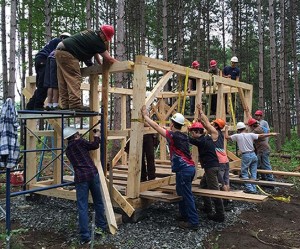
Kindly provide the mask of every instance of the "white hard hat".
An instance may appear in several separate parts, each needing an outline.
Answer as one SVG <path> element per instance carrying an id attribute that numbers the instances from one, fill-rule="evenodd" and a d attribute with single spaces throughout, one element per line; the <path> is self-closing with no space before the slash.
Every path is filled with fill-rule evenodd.
<path id="1" fill-rule="evenodd" d="M 234 55 L 231 59 L 231 63 L 232 62 L 238 63 L 238 58 L 235 56 Z"/>
<path id="2" fill-rule="evenodd" d="M 63 131 L 64 137 L 64 139 L 66 139 L 77 133 L 77 129 L 72 127 L 66 127 L 66 129 L 65 127 Z"/>
<path id="3" fill-rule="evenodd" d="M 60 34 L 60 37 L 70 37 L 71 35 L 71 34 L 67 32 L 62 32 L 64 33 Z"/>
<path id="4" fill-rule="evenodd" d="M 238 122 L 236 126 L 237 130 L 244 129 L 246 128 L 245 124 L 242 122 Z"/>
<path id="5" fill-rule="evenodd" d="M 171 120 L 172 120 L 177 123 L 181 125 L 184 125 L 185 118 L 184 117 L 181 113 L 176 113 L 172 116 Z"/>

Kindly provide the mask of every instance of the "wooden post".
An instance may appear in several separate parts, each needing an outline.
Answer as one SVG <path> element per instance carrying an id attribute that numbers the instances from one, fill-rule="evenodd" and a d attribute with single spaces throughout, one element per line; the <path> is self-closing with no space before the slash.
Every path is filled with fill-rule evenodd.
<path id="1" fill-rule="evenodd" d="M 104 149 L 103 147 L 104 159 L 105 163 L 107 164 L 107 157 L 108 159 L 107 152 L 107 140 L 108 126 L 107 128 L 108 120 L 108 98 L 109 78 L 109 70 L 110 64 L 104 58 L 103 62 L 102 79 L 102 112 L 103 116 L 102 116 L 105 126 L 101 128 L 104 133 L 104 139 L 103 143 Z M 104 175 L 107 175 L 107 165 L 102 165 L 103 167 Z"/>
<path id="2" fill-rule="evenodd" d="M 141 120 L 142 118 L 140 109 L 144 105 L 145 101 L 146 92 L 147 70 L 147 65 L 143 64 L 142 57 L 137 55 L 134 69 L 133 86 L 133 102 L 132 117 L 130 139 L 129 162 L 128 171 L 128 175 L 127 190 L 126 195 L 130 198 L 136 198 L 139 196 L 140 188 L 141 166 L 142 153 L 144 124 Z"/>

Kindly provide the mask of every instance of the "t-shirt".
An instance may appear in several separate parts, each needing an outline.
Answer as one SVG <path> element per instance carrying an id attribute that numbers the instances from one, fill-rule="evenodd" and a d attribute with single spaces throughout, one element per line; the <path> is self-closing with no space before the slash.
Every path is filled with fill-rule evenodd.
<path id="1" fill-rule="evenodd" d="M 183 169 L 188 166 L 195 166 L 195 164 L 192 158 L 189 147 L 189 139 L 187 135 L 179 131 L 174 132 L 172 131 L 167 130 L 166 133 L 166 138 L 169 145 L 170 153 L 170 157 L 172 164 L 172 170 L 173 172 L 177 172 Z"/>
<path id="2" fill-rule="evenodd" d="M 219 75 L 220 73 L 220 69 L 216 67 L 211 67 L 210 69 L 209 67 L 208 73 L 214 74 L 215 75 Z"/>
<path id="3" fill-rule="evenodd" d="M 247 152 L 255 151 L 254 150 L 254 140 L 257 140 L 258 138 L 258 134 L 250 133 L 246 133 L 242 132 L 244 133 L 235 134 L 230 136 L 230 137 L 232 141 L 236 141 L 238 145 L 239 149 L 242 153 Z"/>
<path id="4" fill-rule="evenodd" d="M 211 137 L 209 136 L 202 135 L 201 137 L 197 138 L 189 138 L 190 143 L 198 147 L 199 158 L 202 168 L 206 169 L 207 168 L 215 167 L 219 167 L 219 161 L 217 156 L 216 151 L 215 145 Z"/>
<path id="5" fill-rule="evenodd" d="M 217 130 L 219 135 L 218 134 L 218 138 L 215 142 L 214 140 L 216 153 L 218 157 L 219 163 L 225 163 L 229 162 L 224 146 L 224 137 L 221 130 Z"/>
<path id="6" fill-rule="evenodd" d="M 254 141 L 254 145 L 255 147 L 256 153 L 261 153 L 265 151 L 269 151 L 270 149 L 270 147 L 268 143 L 267 137 L 259 137 L 258 139 Z M 263 134 L 264 132 L 262 128 L 262 127 L 259 126 L 250 131 L 251 132 L 257 134 Z"/>
<path id="7" fill-rule="evenodd" d="M 233 80 L 237 80 L 235 79 L 240 76 L 240 69 L 236 67 L 235 67 L 228 66 L 224 67 L 223 71 L 223 75 L 228 76 L 226 75 L 231 75 L 231 79 Z"/>
<path id="8" fill-rule="evenodd" d="M 99 35 L 99 31 L 87 30 L 81 32 L 67 38 L 63 40 L 63 43 L 67 51 L 70 53 L 80 61 L 85 61 L 91 59 L 95 54 L 99 54 L 105 52 L 106 48 L 105 44 L 102 40 Z"/>
<path id="9" fill-rule="evenodd" d="M 268 133 L 270 130 L 269 126 L 267 121 L 263 120 L 260 120 L 259 123 L 260 125 L 263 129 L 265 133 Z"/>

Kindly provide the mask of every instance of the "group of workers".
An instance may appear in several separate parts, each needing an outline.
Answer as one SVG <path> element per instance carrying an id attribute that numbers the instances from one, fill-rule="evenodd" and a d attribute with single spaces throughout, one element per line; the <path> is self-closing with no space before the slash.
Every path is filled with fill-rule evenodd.
<path id="1" fill-rule="evenodd" d="M 223 77 L 232 79 L 233 80 L 239 81 L 240 77 L 240 69 L 237 67 L 238 59 L 235 55 L 230 59 L 231 65 L 227 66 L 225 66 L 223 70 L 218 69 L 218 64 L 216 60 L 211 60 L 209 64 L 209 66 L 208 73 L 219 76 L 223 76 Z M 210 113 L 215 115 L 216 111 L 217 98 L 216 94 L 211 94 L 211 102 L 210 109 L 211 107 Z M 192 78 L 189 78 L 188 84 L 188 88 L 187 90 L 188 92 L 196 90 L 196 79 Z M 195 96 L 190 96 L 190 114 L 194 114 L 195 110 Z M 199 70 L 200 64 L 197 60 L 196 60 L 191 63 L 191 68 L 198 70 Z"/>
<path id="2" fill-rule="evenodd" d="M 202 106 L 198 104 L 197 109 L 199 119 L 190 126 L 188 135 L 180 130 L 185 124 L 185 117 L 178 112 L 172 116 L 169 129 L 162 127 L 149 117 L 145 105 L 140 110 L 146 124 L 152 127 L 162 136 L 166 138 L 169 146 L 172 171 L 176 173 L 176 193 L 183 198 L 179 203 L 179 214 L 177 218 L 180 228 L 197 230 L 199 226 L 199 219 L 192 191 L 192 182 L 196 173 L 195 165 L 190 152 L 190 145 L 198 146 L 199 158 L 200 162 L 205 172 L 200 182 L 200 188 L 219 190 L 229 191 L 229 162 L 224 145 L 224 138 L 237 142 L 242 155 L 241 178 L 246 179 L 256 179 L 257 164 L 264 169 L 271 169 L 269 158 L 269 149 L 267 137 L 277 135 L 263 129 L 267 123 L 262 120 L 263 111 L 256 111 L 254 120 L 248 112 L 249 134 L 245 124 L 240 121 L 237 125 L 237 134 L 229 136 L 225 121 L 221 119 L 216 119 L 211 123 L 202 110 Z M 37 77 L 36 91 L 25 107 L 31 110 L 69 110 L 89 111 L 88 107 L 82 105 L 80 87 L 82 80 L 79 62 L 84 62 L 88 66 L 93 65 L 93 56 L 98 64 L 102 64 L 100 55 L 110 63 L 117 62 L 107 51 L 107 44 L 112 38 L 114 34 L 114 28 L 109 25 L 103 25 L 97 30 L 86 30 L 74 35 L 64 32 L 59 37 L 52 40 L 41 50 L 37 54 L 35 58 L 35 66 Z M 81 238 L 80 243 L 82 245 L 91 243 L 91 233 L 88 226 L 88 194 L 91 190 L 96 214 L 95 224 L 100 234 L 108 229 L 104 214 L 104 207 L 101 195 L 98 171 L 88 152 L 99 148 L 100 140 L 100 130 L 94 131 L 94 139 L 90 142 L 82 138 L 75 128 L 67 127 L 64 130 L 64 138 L 68 140 L 66 154 L 74 168 L 77 205 L 79 216 L 79 230 Z M 141 181 L 155 180 L 154 147 L 153 135 L 144 135 L 142 172 Z M 222 223 L 225 219 L 224 210 L 224 204 L 222 199 L 204 197 L 202 211 L 207 214 L 208 219 Z M 231 60 L 231 66 L 226 66 L 222 71 L 218 69 L 216 60 L 210 60 L 210 68 L 208 72 L 235 80 L 239 80 L 240 72 L 237 67 L 238 59 L 235 55 Z M 255 185 L 245 184 L 245 193 L 256 193 Z M 190 80 L 188 91 L 196 89 L 195 81 Z M 195 99 L 191 99 L 191 112 L 195 112 Z M 194 61 L 191 66 L 198 70 L 200 65 L 198 61 Z M 266 174 L 264 179 L 272 181 L 274 177 L 270 174 Z M 44 109 L 44 101 L 48 96 L 48 104 Z M 225 136 L 221 132 L 225 126 Z M 154 153 L 149 154 L 149 150 Z"/>
<path id="3" fill-rule="evenodd" d="M 108 45 L 115 33 L 114 28 L 110 25 L 103 25 L 97 30 L 85 30 L 73 35 L 66 32 L 62 33 L 59 38 L 54 38 L 39 51 L 35 57 L 36 83 L 36 89 L 33 95 L 27 104 L 25 109 L 32 110 L 56 110 L 60 109 L 64 110 L 89 111 L 89 107 L 82 105 L 80 88 L 82 81 L 79 62 L 83 62 L 88 66 L 93 66 L 92 58 L 94 57 L 98 64 L 102 64 L 100 55 L 111 64 L 118 61 L 111 56 L 107 49 Z M 48 103 L 46 107 L 43 106 L 48 95 Z M 60 99 L 60 106 L 57 104 Z"/>
<path id="4" fill-rule="evenodd" d="M 255 112 L 255 119 L 248 113 L 248 130 L 244 122 L 238 122 L 236 129 L 238 134 L 228 135 L 228 127 L 225 121 L 219 118 L 211 122 L 203 112 L 201 104 L 197 104 L 198 115 L 199 119 L 188 128 L 188 134 L 183 133 L 181 129 L 185 124 L 185 119 L 183 115 L 179 113 L 174 114 L 171 119 L 170 127 L 167 129 L 161 126 L 151 119 L 145 106 L 140 109 L 145 122 L 158 132 L 158 133 L 167 140 L 169 147 L 172 172 L 176 172 L 176 193 L 183 198 L 179 203 L 179 214 L 177 218 L 179 222 L 179 227 L 186 229 L 197 230 L 199 226 L 199 220 L 196 205 L 192 191 L 192 182 L 196 173 L 195 168 L 196 163 L 192 160 L 190 149 L 190 145 L 197 146 L 200 164 L 204 170 L 204 174 L 201 179 L 199 187 L 206 189 L 230 191 L 229 174 L 229 162 L 224 143 L 224 139 L 236 141 L 240 150 L 242 159 L 241 164 L 241 173 L 240 178 L 257 180 L 257 169 L 272 170 L 269 159 L 270 148 L 266 139 L 268 136 L 276 136 L 278 133 L 269 133 L 269 127 L 263 129 L 261 125 L 267 125 L 266 121 L 262 119 L 263 113 L 260 109 Z M 206 214 L 208 219 L 218 222 L 222 222 L 225 220 L 224 207 L 228 203 L 218 198 L 203 197 L 203 206 L 200 210 Z M 244 193 L 257 194 L 256 184 L 244 183 Z M 270 181 L 274 180 L 272 174 L 264 174 L 261 179 Z M 225 128 L 225 134 L 221 131 Z"/>

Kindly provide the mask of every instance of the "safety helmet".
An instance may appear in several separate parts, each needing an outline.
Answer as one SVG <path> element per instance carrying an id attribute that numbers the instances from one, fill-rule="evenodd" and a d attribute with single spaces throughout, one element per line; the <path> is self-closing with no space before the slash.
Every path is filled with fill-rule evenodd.
<path id="1" fill-rule="evenodd" d="M 192 125 L 188 127 L 189 130 L 200 129 L 204 129 L 204 128 L 201 122 L 195 122 L 193 123 L 192 124 Z"/>
<path id="2" fill-rule="evenodd" d="M 215 60 L 211 60 L 210 63 L 210 67 L 215 67 L 217 65 L 217 61 Z"/>
<path id="3" fill-rule="evenodd" d="M 231 63 L 232 62 L 238 63 L 238 58 L 235 56 L 234 55 L 231 59 Z"/>
<path id="4" fill-rule="evenodd" d="M 242 122 L 238 122 L 236 126 L 237 130 L 244 129 L 246 128 L 245 124 Z"/>
<path id="5" fill-rule="evenodd" d="M 100 28 L 102 31 L 107 41 L 111 41 L 111 40 L 114 35 L 115 31 L 113 26 L 109 25 L 102 25 Z"/>
<path id="6" fill-rule="evenodd" d="M 226 124 L 224 120 L 217 118 L 219 119 L 214 120 L 213 123 L 215 123 L 220 127 L 218 128 L 223 129 L 225 125 Z"/>
<path id="7" fill-rule="evenodd" d="M 64 137 L 64 139 L 66 139 L 70 137 L 78 132 L 77 129 L 76 129 L 72 127 L 66 127 L 66 129 L 65 127 L 63 131 Z"/>
<path id="8" fill-rule="evenodd" d="M 195 60 L 195 61 L 192 62 L 192 67 L 193 67 L 196 68 L 194 67 L 199 67 L 200 63 L 199 62 Z"/>
<path id="9" fill-rule="evenodd" d="M 71 35 L 71 34 L 67 32 L 64 32 L 60 34 L 60 38 L 62 39 L 68 37 L 72 36 Z"/>
<path id="10" fill-rule="evenodd" d="M 261 110 L 257 110 L 255 113 L 255 115 L 260 116 L 264 115 L 263 114 L 263 111 Z"/>
<path id="11" fill-rule="evenodd" d="M 171 118 L 171 120 L 175 122 L 176 123 L 181 124 L 179 125 L 184 125 L 185 118 L 184 117 L 181 113 L 175 113 Z"/>
<path id="12" fill-rule="evenodd" d="M 254 124 L 257 124 L 258 122 L 256 119 L 252 118 L 248 120 L 248 125 L 251 126 Z"/>

